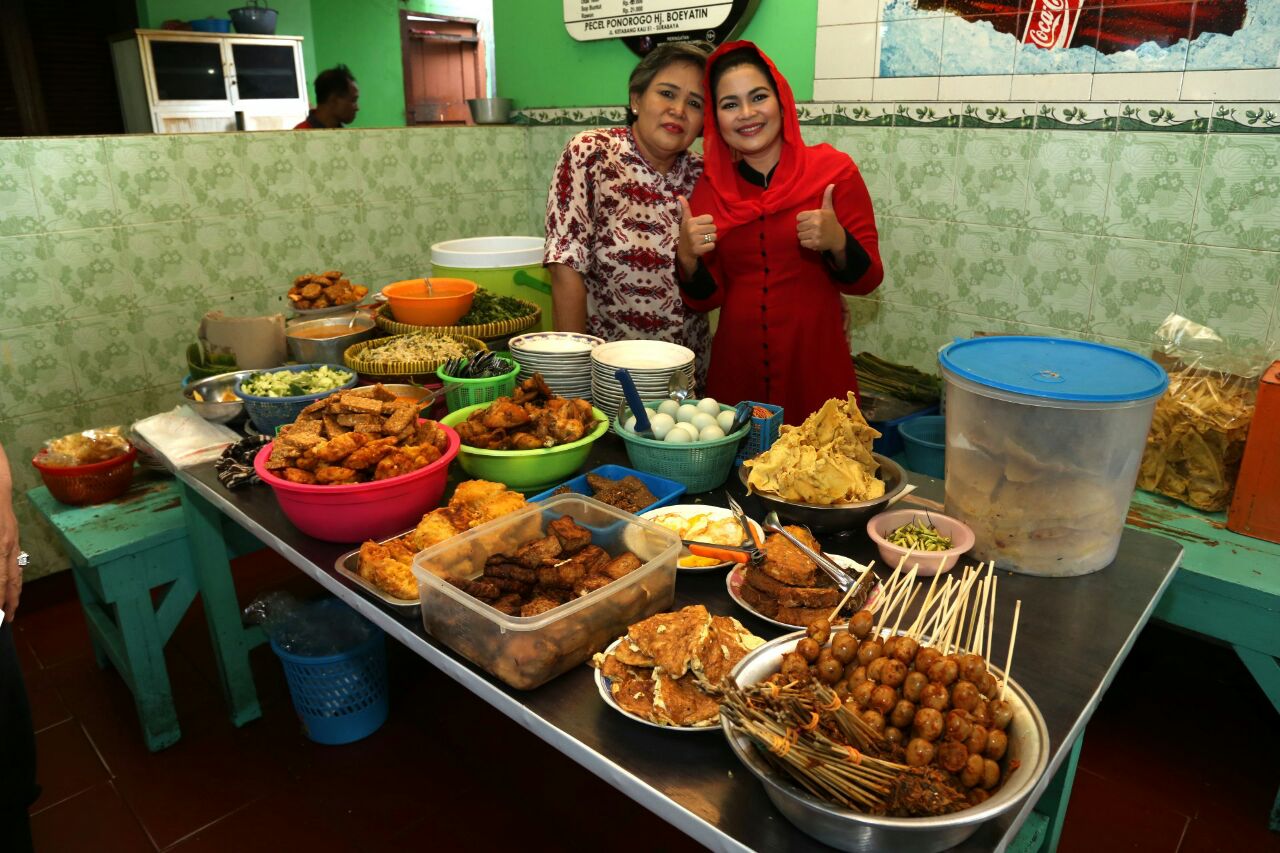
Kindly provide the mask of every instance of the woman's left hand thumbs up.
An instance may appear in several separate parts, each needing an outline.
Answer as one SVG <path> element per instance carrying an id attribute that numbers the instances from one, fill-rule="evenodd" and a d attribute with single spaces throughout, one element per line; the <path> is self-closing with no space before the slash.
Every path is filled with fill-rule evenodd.
<path id="1" fill-rule="evenodd" d="M 845 247 L 846 235 L 836 216 L 833 202 L 834 184 L 830 184 L 825 188 L 821 208 L 814 210 L 805 211 L 797 215 L 797 235 L 800 243 L 803 247 L 816 251 L 839 251 Z"/>

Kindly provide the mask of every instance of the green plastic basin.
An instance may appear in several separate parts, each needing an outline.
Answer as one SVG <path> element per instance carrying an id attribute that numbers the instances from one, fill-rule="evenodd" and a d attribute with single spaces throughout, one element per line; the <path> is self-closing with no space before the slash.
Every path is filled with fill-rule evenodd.
<path id="1" fill-rule="evenodd" d="M 525 450 L 488 450 L 461 445 L 457 459 L 464 471 L 475 478 L 502 483 L 514 490 L 527 494 L 535 494 L 567 479 L 583 467 L 590 453 L 591 445 L 609 430 L 610 424 L 608 417 L 599 409 L 593 407 L 593 414 L 598 422 L 596 428 L 585 437 L 575 442 L 545 449 Z M 483 409 L 490 405 L 487 401 L 453 411 L 439 421 L 445 425 L 453 427 L 467 419 L 472 412 Z"/>

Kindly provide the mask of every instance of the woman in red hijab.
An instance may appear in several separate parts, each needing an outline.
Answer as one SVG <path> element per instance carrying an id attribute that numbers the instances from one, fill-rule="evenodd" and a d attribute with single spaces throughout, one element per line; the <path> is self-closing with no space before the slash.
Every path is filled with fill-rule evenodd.
<path id="1" fill-rule="evenodd" d="M 720 47 L 709 59 L 705 89 L 714 107 L 714 119 L 704 123 L 704 174 L 683 209 L 677 255 L 683 300 L 695 310 L 721 309 L 708 378 L 707 394 L 728 402 L 750 400 L 782 405 L 787 423 L 798 423 L 828 400 L 858 389 L 845 329 L 842 295 L 866 295 L 884 279 L 872 204 L 864 182 L 851 158 L 826 144 L 807 146 L 802 139 L 792 91 L 769 59 L 751 42 L 731 42 Z"/>

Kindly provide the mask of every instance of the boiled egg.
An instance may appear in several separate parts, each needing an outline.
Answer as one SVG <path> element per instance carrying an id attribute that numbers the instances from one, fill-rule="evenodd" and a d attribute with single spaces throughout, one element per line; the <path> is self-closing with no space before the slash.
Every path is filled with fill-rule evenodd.
<path id="1" fill-rule="evenodd" d="M 698 401 L 696 405 L 699 411 L 715 416 L 721 411 L 719 403 L 713 398 L 708 397 Z"/>
<path id="2" fill-rule="evenodd" d="M 665 439 L 667 435 L 675 425 L 674 419 L 668 414 L 658 412 L 651 417 L 651 427 L 655 438 L 661 440 Z"/>
<path id="3" fill-rule="evenodd" d="M 676 417 L 676 420 L 680 422 L 691 422 L 693 418 L 699 411 L 696 405 L 689 402 L 679 406 Z"/>
<path id="4" fill-rule="evenodd" d="M 719 413 L 716 417 L 716 421 L 718 425 L 727 436 L 732 426 L 736 413 L 734 410 L 726 410 Z"/>
<path id="5" fill-rule="evenodd" d="M 657 408 L 659 412 L 671 416 L 674 420 L 680 408 L 680 403 L 675 400 L 665 400 L 660 402 Z"/>

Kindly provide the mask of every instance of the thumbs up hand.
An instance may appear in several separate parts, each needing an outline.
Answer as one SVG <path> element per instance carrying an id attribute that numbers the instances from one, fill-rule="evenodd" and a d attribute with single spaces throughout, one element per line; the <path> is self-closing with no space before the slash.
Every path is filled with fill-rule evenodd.
<path id="1" fill-rule="evenodd" d="M 678 196 L 681 212 L 677 251 L 677 258 L 686 276 L 691 276 L 696 268 L 698 258 L 716 249 L 716 228 L 712 215 L 708 214 L 693 216 L 688 200 L 683 196 Z"/>
<path id="2" fill-rule="evenodd" d="M 797 217 L 797 235 L 800 243 L 803 247 L 816 251 L 841 251 L 845 248 L 846 235 L 836 216 L 833 201 L 834 184 L 829 184 L 824 191 L 822 203 L 820 209 L 801 212 Z"/>

